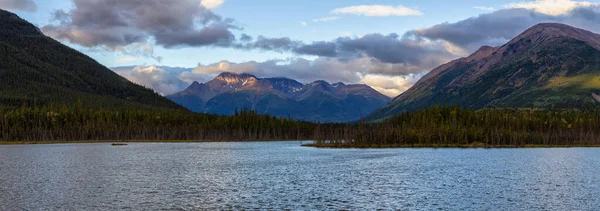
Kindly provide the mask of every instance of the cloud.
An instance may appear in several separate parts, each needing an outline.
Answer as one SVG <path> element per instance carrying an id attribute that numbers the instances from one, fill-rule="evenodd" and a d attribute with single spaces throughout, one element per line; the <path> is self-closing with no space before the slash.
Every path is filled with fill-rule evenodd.
<path id="1" fill-rule="evenodd" d="M 340 18 L 336 16 L 331 16 L 329 17 L 325 17 L 311 20 L 314 22 L 328 22 L 332 21 L 337 20 Z"/>
<path id="2" fill-rule="evenodd" d="M 430 56 L 443 58 L 446 57 L 455 57 L 449 53 L 441 43 L 435 42 L 431 42 L 423 40 L 400 37 L 396 34 L 383 35 L 381 34 L 368 34 L 358 38 L 354 38 L 346 37 L 338 38 L 335 42 L 338 48 L 338 54 L 344 56 L 349 57 L 366 56 L 374 58 L 387 63 L 402 64 L 423 65 L 425 57 L 430 57 Z"/>
<path id="3" fill-rule="evenodd" d="M 594 3 L 583 1 L 581 2 L 569 0 L 535 0 L 537 1 L 527 2 L 512 3 L 502 6 L 505 8 L 520 8 L 532 10 L 541 13 L 549 15 L 561 15 L 568 14 L 576 8 L 581 7 L 586 7 L 594 5 Z"/>
<path id="4" fill-rule="evenodd" d="M 330 12 L 333 14 L 360 15 L 367 16 L 419 16 L 424 14 L 418 10 L 412 9 L 401 5 L 395 6 L 397 7 L 392 6 L 380 5 L 360 5 L 358 6 L 353 6 L 335 9 Z"/>
<path id="5" fill-rule="evenodd" d="M 294 46 L 293 52 L 302 55 L 311 55 L 327 57 L 336 57 L 338 53 L 336 43 L 330 42 L 313 42 L 312 44 L 306 45 L 302 44 L 295 47 Z"/>
<path id="6" fill-rule="evenodd" d="M 118 63 L 126 63 L 135 61 L 139 60 L 139 58 L 129 57 L 123 57 L 125 58 L 121 58 L 116 61 Z"/>
<path id="7" fill-rule="evenodd" d="M 307 26 L 308 25 L 307 22 L 301 21 L 299 23 L 304 26 Z"/>
<path id="8" fill-rule="evenodd" d="M 222 18 L 199 4 L 197 0 L 181 0 L 174 4 L 159 0 L 138 0 L 116 1 L 109 3 L 103 0 L 73 0 L 74 6 L 70 11 L 59 10 L 53 13 L 52 24 L 45 25 L 41 29 L 45 34 L 56 39 L 66 41 L 86 47 L 98 47 L 106 50 L 127 52 L 128 47 L 137 46 L 158 45 L 167 48 L 194 46 L 228 46 L 236 40 L 231 30 L 242 29 L 233 24 L 234 20 Z M 152 52 L 146 52 L 150 56 Z"/>
<path id="9" fill-rule="evenodd" d="M 435 41 L 446 41 L 459 48 L 462 48 L 469 52 L 473 51 L 483 45 L 491 45 L 495 46 L 504 44 L 527 29 L 539 23 L 550 22 L 564 23 L 569 25 L 594 31 L 600 31 L 600 7 L 596 5 L 573 8 L 569 13 L 558 15 L 551 15 L 527 9 L 504 9 L 481 15 L 453 23 L 443 23 L 426 28 L 409 31 L 403 36 L 418 39 L 425 39 Z"/>
<path id="10" fill-rule="evenodd" d="M 32 0 L 0 0 L 0 8 L 8 10 L 17 10 L 29 12 L 35 12 L 37 9 L 37 4 Z"/>
<path id="11" fill-rule="evenodd" d="M 386 35 L 378 34 L 369 34 L 359 37 L 341 37 L 331 41 L 318 41 L 308 44 L 285 37 L 281 38 L 268 38 L 260 36 L 255 40 L 236 46 L 238 49 L 271 51 L 280 52 L 288 52 L 300 55 L 306 55 L 333 58 L 344 60 L 350 60 L 358 58 L 371 58 L 385 63 L 400 64 L 412 67 L 419 67 L 423 69 L 428 69 L 461 55 L 453 54 L 459 51 L 449 48 L 453 46 L 445 42 L 432 42 L 422 39 L 414 39 L 393 34 Z"/>
<path id="12" fill-rule="evenodd" d="M 495 8 L 491 7 L 475 6 L 472 8 L 476 9 L 489 12 L 497 10 Z"/>
<path id="13" fill-rule="evenodd" d="M 41 28 L 45 34 L 54 38 L 87 47 L 121 52 L 132 57 L 151 57 L 160 62 L 161 57 L 153 54 L 155 46 L 167 48 L 192 47 L 218 47 L 248 50 L 270 51 L 300 55 L 318 56 L 346 60 L 361 58 L 371 58 L 383 62 L 398 64 L 413 67 L 430 68 L 434 57 L 438 61 L 445 61 L 455 56 L 448 52 L 442 42 L 429 42 L 421 40 L 405 39 L 396 35 L 369 34 L 361 37 L 341 37 L 335 40 L 306 43 L 286 37 L 272 38 L 261 36 L 253 37 L 243 33 L 238 40 L 232 31 L 242 29 L 235 25 L 233 20 L 222 18 L 198 3 L 198 0 L 182 0 L 175 4 L 166 4 L 161 0 L 139 0 L 117 1 L 113 4 L 107 4 L 102 0 L 74 0 L 74 8 L 68 11 L 60 10 L 53 13 L 53 23 Z M 401 15 L 400 13 L 410 14 L 412 10 L 402 6 L 394 7 L 370 5 L 355 7 L 360 10 L 366 8 L 385 15 Z M 317 22 L 334 20 L 338 17 L 333 16 L 313 20 Z"/>
<path id="14" fill-rule="evenodd" d="M 174 70 L 167 70 L 163 67 L 153 66 L 144 66 L 128 67 L 116 68 L 112 70 L 122 76 L 135 83 L 151 89 L 162 95 L 167 95 L 175 93 L 182 90 L 190 84 L 178 77 L 181 72 Z"/>
<path id="15" fill-rule="evenodd" d="M 205 7 L 209 9 L 212 9 L 220 7 L 224 2 L 226 0 L 201 0 L 201 4 L 204 8 Z"/>
<path id="16" fill-rule="evenodd" d="M 407 90 L 415 84 L 424 74 L 422 73 L 420 74 L 412 74 L 404 76 L 395 76 L 391 77 L 382 75 L 366 75 L 361 79 L 361 83 L 365 84 L 370 86 L 379 92 L 383 94 L 391 97 L 395 97 L 399 95 Z"/>
<path id="17" fill-rule="evenodd" d="M 256 49 L 265 51 L 286 52 L 290 51 L 297 46 L 301 45 L 301 41 L 294 41 L 288 37 L 274 38 L 269 38 L 262 36 L 258 36 L 256 40 L 252 41 L 251 39 L 248 43 L 238 45 L 237 48 L 252 50 Z"/>

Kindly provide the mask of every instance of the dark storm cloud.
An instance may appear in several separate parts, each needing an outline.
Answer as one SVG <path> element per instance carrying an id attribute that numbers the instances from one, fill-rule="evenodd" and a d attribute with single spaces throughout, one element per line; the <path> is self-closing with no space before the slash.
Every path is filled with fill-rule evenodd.
<path id="1" fill-rule="evenodd" d="M 114 27 L 106 29 L 93 28 L 82 30 L 84 29 L 77 29 L 52 25 L 46 25 L 40 29 L 47 35 L 59 40 L 64 40 L 87 47 L 92 47 L 101 46 L 108 49 L 115 50 L 120 50 L 130 44 L 138 42 L 145 42 L 148 38 L 147 34 L 131 28 L 123 27 Z"/>
<path id="2" fill-rule="evenodd" d="M 383 35 L 381 34 L 369 34 L 356 39 L 346 37 L 344 38 L 340 38 L 335 41 L 338 47 L 338 54 L 344 55 L 361 54 L 377 59 L 383 62 L 398 64 L 396 63 L 419 64 L 426 55 L 447 56 L 452 55 L 439 43 L 427 43 L 420 40 L 401 38 L 396 34 Z"/>
<path id="3" fill-rule="evenodd" d="M 0 7 L 1 9 L 12 10 L 18 10 L 30 12 L 33 12 L 37 10 L 37 6 L 35 2 L 32 0 L 0 0 Z"/>
<path id="4" fill-rule="evenodd" d="M 451 53 L 447 51 L 441 43 L 431 42 L 426 42 L 423 40 L 417 40 L 399 37 L 397 34 L 384 35 L 380 34 L 369 34 L 358 38 L 342 37 L 332 41 L 323 41 L 306 44 L 302 42 L 292 40 L 286 37 L 282 38 L 270 38 L 260 37 L 255 41 L 237 46 L 240 48 L 252 50 L 252 49 L 265 50 L 280 52 L 289 52 L 301 55 L 308 55 L 335 58 L 343 60 L 366 57 L 373 58 L 386 63 L 420 65 L 424 59 L 430 56 L 435 56 L 447 58 L 452 57 Z"/>
<path id="5" fill-rule="evenodd" d="M 253 37 L 247 34 L 242 34 L 240 38 L 240 41 L 245 42 L 249 42 L 253 40 Z"/>
<path id="6" fill-rule="evenodd" d="M 252 50 L 271 51 L 280 52 L 288 52 L 295 53 L 301 55 L 309 55 L 331 57 L 335 57 L 337 53 L 336 52 L 336 44 L 332 42 L 314 42 L 311 44 L 305 44 L 300 41 L 295 41 L 288 37 L 274 38 L 269 38 L 262 36 L 258 36 L 256 40 L 253 40 L 253 38 L 245 34 L 243 34 L 240 40 L 242 42 L 232 46 L 239 49 Z"/>
<path id="7" fill-rule="evenodd" d="M 294 52 L 299 54 L 306 55 L 311 55 L 329 57 L 336 57 L 337 55 L 337 47 L 336 43 L 330 42 L 314 42 L 314 43 L 306 45 L 302 45 L 295 47 Z"/>
<path id="8" fill-rule="evenodd" d="M 578 7 L 566 14 L 553 16 L 525 9 L 507 9 L 485 14 L 454 23 L 443 23 L 428 28 L 410 31 L 405 34 L 405 37 L 412 37 L 417 39 L 424 38 L 431 40 L 442 40 L 450 42 L 458 46 L 471 50 L 475 49 L 482 45 L 499 45 L 504 43 L 516 36 L 530 27 L 539 23 L 550 22 L 564 23 L 570 25 L 598 32 L 600 29 L 600 11 L 598 6 L 589 6 L 587 7 Z"/>
<path id="9" fill-rule="evenodd" d="M 178 31 L 176 32 L 172 31 L 156 32 L 154 35 L 157 45 L 161 45 L 167 48 L 175 47 L 180 46 L 214 46 L 227 47 L 231 45 L 235 41 L 235 37 L 231 31 L 229 26 L 220 24 L 214 24 L 198 30 L 194 30 Z"/>
<path id="10" fill-rule="evenodd" d="M 267 38 L 263 36 L 259 36 L 255 41 L 249 44 L 244 45 L 243 48 L 252 49 L 264 50 L 268 51 L 285 52 L 290 51 L 296 47 L 297 46 L 301 44 L 300 42 L 291 40 L 289 37 L 277 38 Z"/>
<path id="11" fill-rule="evenodd" d="M 41 28 L 44 33 L 55 38 L 88 47 L 94 47 L 98 46 L 110 49 L 121 49 L 125 46 L 135 43 L 149 43 L 152 38 L 157 44 L 167 48 L 174 47 L 197 46 L 228 46 L 235 41 L 232 29 L 241 29 L 233 24 L 233 19 L 225 19 L 215 14 L 211 11 L 201 6 L 198 0 L 180 0 L 175 4 L 170 1 L 158 0 L 74 0 L 74 8 L 69 11 L 58 10 L 53 15 L 53 19 L 58 24 L 50 24 Z"/>

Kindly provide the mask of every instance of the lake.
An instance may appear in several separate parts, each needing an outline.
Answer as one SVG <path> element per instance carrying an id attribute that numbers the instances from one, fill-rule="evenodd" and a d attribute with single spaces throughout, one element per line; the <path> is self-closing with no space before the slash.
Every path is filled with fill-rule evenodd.
<path id="1" fill-rule="evenodd" d="M 126 209 L 138 210 L 253 209 L 343 209 L 464 210 L 590 210 L 600 209 L 600 148 L 513 149 L 319 149 L 300 146 L 300 142 L 254 142 L 250 143 L 132 143 L 127 146 L 112 146 L 108 144 L 5 145 L 0 147 L 0 210 L 37 210 L 42 209 L 103 210 Z"/>

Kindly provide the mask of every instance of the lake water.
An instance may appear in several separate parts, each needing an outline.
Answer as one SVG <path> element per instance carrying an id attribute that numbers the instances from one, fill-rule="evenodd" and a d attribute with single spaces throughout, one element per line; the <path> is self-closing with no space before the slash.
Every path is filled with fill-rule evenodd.
<path id="1" fill-rule="evenodd" d="M 63 210 L 103 210 L 126 209 L 140 210 L 251 209 L 291 209 L 295 210 L 326 209 L 359 209 L 448 210 L 600 210 L 600 148 L 540 149 L 318 149 L 299 146 L 301 142 L 257 142 L 250 143 L 133 143 L 127 146 L 112 146 L 108 144 L 77 144 L 0 146 L 0 210 Z"/>

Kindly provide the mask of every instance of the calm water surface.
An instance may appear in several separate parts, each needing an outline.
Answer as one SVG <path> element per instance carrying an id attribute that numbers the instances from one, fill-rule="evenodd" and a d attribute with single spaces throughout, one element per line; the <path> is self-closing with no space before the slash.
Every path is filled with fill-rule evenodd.
<path id="1" fill-rule="evenodd" d="M 120 147 L 103 144 L 30 145 L 0 146 L 0 210 L 103 210 L 126 209 L 140 210 L 253 209 L 344 209 L 463 210 L 600 210 L 600 149 L 590 148 L 548 149 L 320 149 L 301 147 L 299 142 L 269 142 L 265 143 L 136 143 Z"/>

